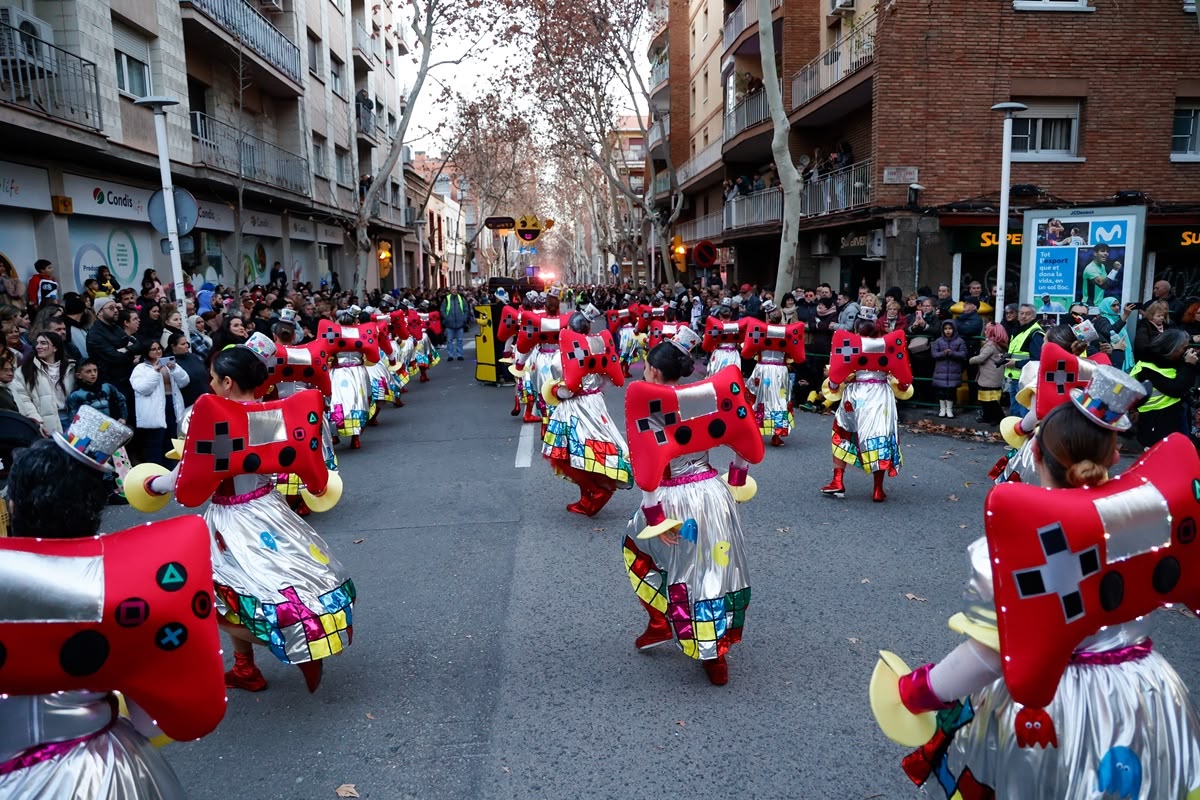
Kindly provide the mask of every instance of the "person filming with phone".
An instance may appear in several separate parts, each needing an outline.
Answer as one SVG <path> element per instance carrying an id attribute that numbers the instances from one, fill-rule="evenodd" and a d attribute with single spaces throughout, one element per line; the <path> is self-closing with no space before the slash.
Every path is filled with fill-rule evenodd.
<path id="1" fill-rule="evenodd" d="M 172 465 L 165 457 L 171 440 L 177 436 L 178 421 L 183 417 L 184 405 L 181 389 L 190 383 L 189 375 L 177 364 L 174 356 L 164 357 L 161 343 L 153 340 L 148 347 L 145 360 L 134 367 L 130 380 L 134 391 L 137 429 L 141 447 L 142 460 L 157 463 L 169 469 Z"/>

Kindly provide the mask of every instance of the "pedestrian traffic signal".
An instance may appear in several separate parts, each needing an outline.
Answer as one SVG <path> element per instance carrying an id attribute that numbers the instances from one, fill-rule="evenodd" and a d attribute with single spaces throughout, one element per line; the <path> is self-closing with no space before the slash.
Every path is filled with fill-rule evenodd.
<path id="1" fill-rule="evenodd" d="M 677 271 L 686 272 L 687 260 L 687 250 L 683 242 L 682 237 L 678 235 L 674 237 L 672 245 L 672 261 Z"/>

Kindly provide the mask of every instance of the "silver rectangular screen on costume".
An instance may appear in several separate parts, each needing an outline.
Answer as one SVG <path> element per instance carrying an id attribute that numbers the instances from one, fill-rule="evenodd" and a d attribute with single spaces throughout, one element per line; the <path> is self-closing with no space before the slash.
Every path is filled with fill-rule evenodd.
<path id="1" fill-rule="evenodd" d="M 880 338 L 871 338 L 863 337 L 862 344 L 863 353 L 868 354 L 881 354 L 886 352 L 886 343 L 884 339 Z"/>
<path id="2" fill-rule="evenodd" d="M 55 556 L 14 551 L 0 552 L 0 623 L 100 622 L 103 618 L 104 598 L 104 566 L 102 557 Z"/>
<path id="3" fill-rule="evenodd" d="M 1144 483 L 1131 489 L 1093 501 L 1102 523 L 1106 538 L 1106 562 L 1112 564 L 1170 545 L 1171 539 L 1171 524 L 1169 507 L 1165 498 L 1152 483 Z"/>
<path id="4" fill-rule="evenodd" d="M 739 332 L 739 326 L 735 323 L 722 323 L 722 329 L 723 333 L 728 334 L 735 334 Z"/>
<path id="5" fill-rule="evenodd" d="M 783 339 L 786 335 L 786 326 L 780 325 L 767 325 L 767 335 L 772 338 Z"/>
<path id="6" fill-rule="evenodd" d="M 248 412 L 248 444 L 253 446 L 285 441 L 287 438 L 282 409 L 276 409 L 265 411 Z"/>
<path id="7" fill-rule="evenodd" d="M 312 352 L 305 348 L 296 348 L 288 350 L 287 357 L 288 365 L 295 366 L 312 366 Z"/>
<path id="8" fill-rule="evenodd" d="M 679 412 L 682 420 L 687 420 L 714 413 L 717 409 L 717 399 L 715 389 L 711 383 L 686 386 L 677 390 L 677 395 L 679 402 Z"/>
<path id="9" fill-rule="evenodd" d="M 557 316 L 552 318 L 543 318 L 541 322 L 541 332 L 553 332 L 561 330 L 561 321 Z"/>
<path id="10" fill-rule="evenodd" d="M 587 339 L 589 354 L 592 355 L 597 355 L 602 354 L 607 350 L 603 337 L 596 335 L 589 335 Z"/>

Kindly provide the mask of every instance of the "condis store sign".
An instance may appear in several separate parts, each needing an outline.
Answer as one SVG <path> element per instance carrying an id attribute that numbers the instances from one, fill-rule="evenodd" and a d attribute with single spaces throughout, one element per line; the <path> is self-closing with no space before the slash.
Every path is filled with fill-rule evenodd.
<path id="1" fill-rule="evenodd" d="M 65 194 L 73 199 L 74 214 L 148 223 L 148 202 L 153 190 L 68 173 L 63 176 Z"/>

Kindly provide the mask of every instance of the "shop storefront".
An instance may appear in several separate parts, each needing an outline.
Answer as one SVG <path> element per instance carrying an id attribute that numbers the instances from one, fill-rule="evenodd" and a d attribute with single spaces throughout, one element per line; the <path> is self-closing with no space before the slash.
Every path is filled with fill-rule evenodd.
<path id="1" fill-rule="evenodd" d="M 332 274 L 337 272 L 339 284 L 345 288 L 347 280 L 353 272 L 353 265 L 348 263 L 345 248 L 345 234 L 340 226 L 322 223 L 317 226 L 317 250 L 316 281 L 318 285 L 321 281 L 332 282 Z"/>
<path id="2" fill-rule="evenodd" d="M 317 275 L 316 262 L 316 239 L 317 223 L 307 218 L 289 217 L 287 221 L 288 241 L 288 253 L 285 264 L 288 275 L 289 284 L 297 282 L 314 281 Z"/>
<path id="3" fill-rule="evenodd" d="M 231 263 L 233 233 L 235 229 L 233 210 L 228 204 L 218 202 L 197 201 L 198 217 L 196 227 L 190 235 L 193 240 L 193 253 L 183 256 L 185 270 L 191 274 L 193 286 L 198 287 L 207 282 L 215 284 L 232 283 L 233 275 L 228 272 L 227 265 Z"/>
<path id="4" fill-rule="evenodd" d="M 40 257 L 36 239 L 36 218 L 50 211 L 51 207 L 48 173 L 44 169 L 0 161 L 0 263 L 7 265 L 25 283 L 33 274 L 33 263 Z"/>
<path id="5" fill-rule="evenodd" d="M 884 264 L 882 245 L 882 230 L 876 229 L 856 228 L 830 233 L 836 241 L 836 249 L 839 271 L 837 284 L 830 283 L 836 287 L 849 287 L 852 292 L 857 292 L 858 287 L 866 286 L 877 292 L 882 292 L 886 287 L 882 286 L 882 271 Z"/>
<path id="6" fill-rule="evenodd" d="M 283 248 L 282 244 L 283 228 L 282 219 L 279 215 L 247 210 L 243 212 L 241 251 L 239 261 L 243 285 L 265 284 L 269 279 L 269 273 L 275 261 L 283 261 Z"/>
<path id="7" fill-rule="evenodd" d="M 1151 222 L 1147 227 L 1147 267 L 1153 267 L 1153 280 L 1166 280 L 1171 283 L 1173 293 L 1179 298 L 1200 297 L 1200 219 L 1190 225 L 1156 225 Z M 1149 298 L 1149 290 L 1145 289 L 1144 296 Z"/>
<path id="8" fill-rule="evenodd" d="M 951 250 L 952 264 L 951 290 L 954 297 L 959 298 L 965 294 L 970 282 L 977 280 L 983 284 L 985 293 L 990 294 L 996 282 L 998 246 L 998 222 L 993 220 L 990 225 L 955 225 L 953 218 L 943 217 L 940 222 L 947 234 L 945 238 Z M 1014 222 L 1010 225 L 1005 256 L 1006 270 L 1006 301 L 1015 302 L 1021 277 L 1024 236 L 1019 223 Z"/>
<path id="9" fill-rule="evenodd" d="M 68 224 L 71 261 L 70 268 L 60 268 L 59 273 L 67 284 L 72 281 L 65 275 L 73 273 L 74 287 L 83 287 L 86 280 L 92 278 L 101 265 L 108 266 L 113 276 L 122 287 L 140 289 L 143 271 L 152 268 L 167 276 L 171 270 L 168 257 L 162 254 L 159 243 L 162 238 L 148 223 L 148 201 L 154 189 L 121 184 L 79 175 L 63 173 L 64 194 L 72 200 L 73 212 Z"/>

